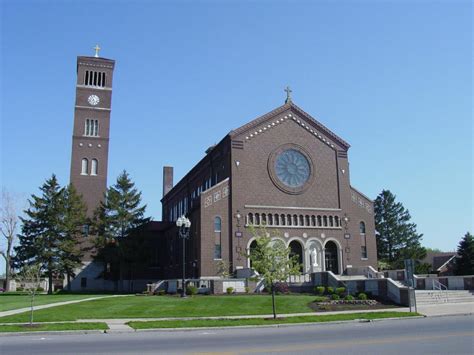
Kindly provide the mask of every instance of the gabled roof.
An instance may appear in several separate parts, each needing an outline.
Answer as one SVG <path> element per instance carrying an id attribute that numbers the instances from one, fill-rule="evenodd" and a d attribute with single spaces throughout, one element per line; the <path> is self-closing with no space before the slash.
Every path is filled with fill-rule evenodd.
<path id="1" fill-rule="evenodd" d="M 347 150 L 351 145 L 338 136 L 325 126 L 311 116 L 295 104 L 290 101 L 264 115 L 259 117 L 240 127 L 236 129 L 229 132 L 229 136 L 233 138 L 246 132 L 253 130 L 257 127 L 263 124 L 263 123 L 279 114 L 289 110 L 291 110 L 297 114 L 309 124 L 335 141 Z"/>

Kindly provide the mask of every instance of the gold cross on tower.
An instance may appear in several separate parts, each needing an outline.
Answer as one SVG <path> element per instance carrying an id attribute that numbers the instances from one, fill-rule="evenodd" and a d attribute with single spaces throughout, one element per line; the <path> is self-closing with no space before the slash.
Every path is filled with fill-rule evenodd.
<path id="1" fill-rule="evenodd" d="M 93 48 L 95 51 L 95 57 L 98 58 L 99 56 L 99 52 L 101 48 L 100 48 L 98 44 L 95 44 L 97 45 Z"/>
<path id="2" fill-rule="evenodd" d="M 286 97 L 285 103 L 289 103 L 292 102 L 291 95 L 292 91 L 288 85 L 284 91 L 287 93 L 287 99 Z"/>

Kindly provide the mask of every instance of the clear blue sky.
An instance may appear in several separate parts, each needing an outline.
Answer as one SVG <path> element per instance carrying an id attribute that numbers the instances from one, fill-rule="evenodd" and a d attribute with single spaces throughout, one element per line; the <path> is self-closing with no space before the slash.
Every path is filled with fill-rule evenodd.
<path id="1" fill-rule="evenodd" d="M 217 142 L 230 130 L 283 104 L 286 84 L 292 86 L 294 102 L 349 142 L 352 185 L 374 199 L 382 189 L 390 189 L 409 210 L 426 245 L 452 251 L 466 231 L 473 231 L 472 198 L 473 183 L 472 66 L 472 8 L 469 1 L 111 1 L 33 1 L 3 0 L 2 4 L 1 93 L 1 185 L 25 197 L 38 191 L 38 187 L 54 172 L 63 185 L 69 181 L 69 172 L 77 55 L 93 55 L 92 47 L 97 43 L 102 47 L 101 56 L 117 60 L 114 82 L 109 170 L 109 184 L 113 182 L 121 170 L 127 169 L 141 191 L 150 215 L 157 221 L 161 217 L 162 165 L 175 166 L 175 181 L 183 176 L 203 155 L 206 148 Z"/>

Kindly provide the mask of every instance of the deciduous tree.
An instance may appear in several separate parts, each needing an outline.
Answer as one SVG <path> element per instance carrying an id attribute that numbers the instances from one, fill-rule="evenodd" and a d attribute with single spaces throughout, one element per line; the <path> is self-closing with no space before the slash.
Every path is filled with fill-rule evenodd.
<path id="1" fill-rule="evenodd" d="M 273 317 L 276 318 L 275 291 L 275 283 L 280 282 L 286 282 L 291 275 L 299 275 L 301 266 L 298 262 L 298 255 L 291 256 L 291 252 L 290 248 L 286 247 L 282 240 L 270 235 L 265 228 L 253 229 L 253 233 L 256 238 L 256 247 L 251 249 L 248 256 L 251 262 L 252 267 L 264 281 L 266 287 L 271 290 L 272 298 Z"/>
<path id="2" fill-rule="evenodd" d="M 11 269 L 13 254 L 13 247 L 15 242 L 18 224 L 19 220 L 18 219 L 17 208 L 15 199 L 12 194 L 5 189 L 2 189 L 0 209 L 0 233 L 6 241 L 6 245 L 4 249 L 0 251 L 0 253 L 3 257 L 5 261 L 5 290 L 9 291 L 10 287 Z"/>

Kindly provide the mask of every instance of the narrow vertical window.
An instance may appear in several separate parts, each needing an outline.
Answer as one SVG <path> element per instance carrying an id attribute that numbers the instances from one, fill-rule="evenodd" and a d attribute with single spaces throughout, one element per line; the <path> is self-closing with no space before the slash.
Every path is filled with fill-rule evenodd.
<path id="1" fill-rule="evenodd" d="M 92 159 L 91 164 L 91 175 L 97 175 L 98 167 L 98 163 L 97 159 Z"/>
<path id="2" fill-rule="evenodd" d="M 106 84 L 106 75 L 104 71 L 103 76 L 103 85 L 105 88 Z"/>
<path id="3" fill-rule="evenodd" d="M 84 158 L 82 159 L 81 170 L 81 175 L 87 175 L 88 173 L 88 159 Z"/>
<path id="4" fill-rule="evenodd" d="M 93 83 L 94 86 L 97 86 L 97 78 L 98 80 L 97 75 L 99 73 L 95 72 L 94 72 L 94 76 Z"/>
<path id="5" fill-rule="evenodd" d="M 359 225 L 360 230 L 360 234 L 364 234 L 366 233 L 366 229 L 365 224 L 362 220 Z"/>
<path id="6" fill-rule="evenodd" d="M 99 136 L 99 125 L 98 120 L 95 120 L 94 123 L 94 136 Z"/>
<path id="7" fill-rule="evenodd" d="M 214 255 L 214 259 L 220 259 L 222 258 L 221 247 L 221 218 L 219 217 L 215 217 L 214 220 L 214 224 L 215 242 Z"/>
<path id="8" fill-rule="evenodd" d="M 89 73 L 90 72 L 86 70 L 85 73 L 84 84 L 87 85 L 88 83 Z"/>
<path id="9" fill-rule="evenodd" d="M 323 216 L 323 226 L 326 227 L 328 226 L 327 216 Z"/>

